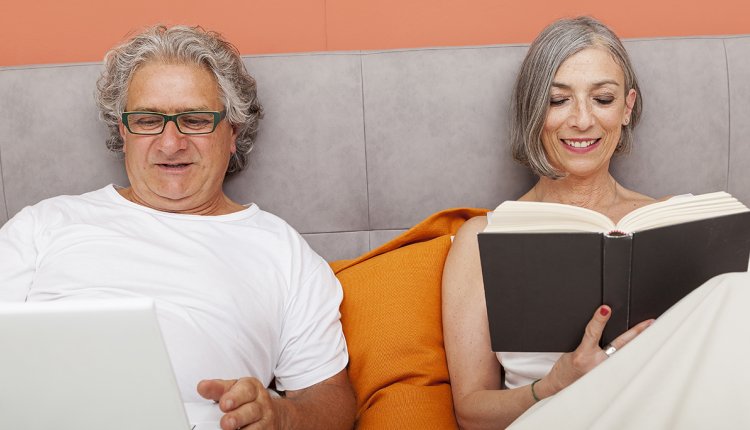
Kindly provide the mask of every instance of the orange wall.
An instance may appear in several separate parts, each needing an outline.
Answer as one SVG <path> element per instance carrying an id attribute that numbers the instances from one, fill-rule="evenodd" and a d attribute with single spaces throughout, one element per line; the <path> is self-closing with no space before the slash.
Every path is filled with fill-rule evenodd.
<path id="1" fill-rule="evenodd" d="M 435 46 L 530 42 L 543 26 L 558 17 L 585 14 L 596 16 L 625 38 L 662 36 L 750 34 L 750 0 L 719 0 L 695 2 L 688 0 L 634 0 L 618 2 L 605 2 L 601 0 L 285 0 L 121 0 L 117 1 L 71 0 L 3 0 L 0 10 L 0 65 L 11 65 L 100 61 L 107 49 L 135 30 L 158 22 L 197 24 L 222 33 L 245 54 L 336 50 L 383 49 Z"/>

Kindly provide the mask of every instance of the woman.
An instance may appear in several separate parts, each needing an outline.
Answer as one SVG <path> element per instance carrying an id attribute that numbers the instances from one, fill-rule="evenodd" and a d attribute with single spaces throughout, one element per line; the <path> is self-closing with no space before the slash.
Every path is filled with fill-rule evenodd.
<path id="1" fill-rule="evenodd" d="M 613 153 L 626 151 L 631 144 L 632 133 L 641 113 L 641 97 L 636 78 L 624 47 L 612 31 L 591 17 L 558 20 L 546 28 L 532 44 L 519 72 L 513 95 L 512 149 L 515 158 L 539 176 L 538 182 L 520 200 L 562 203 L 584 207 L 600 212 L 616 222 L 632 210 L 653 203 L 655 199 L 624 188 L 608 171 Z M 445 265 L 443 284 L 443 319 L 445 342 L 456 414 L 462 428 L 495 428 L 507 426 L 539 400 L 553 395 L 572 383 L 606 359 L 611 352 L 623 347 L 649 326 L 653 321 L 644 321 L 616 338 L 606 352 L 599 347 L 600 337 L 612 310 L 605 305 L 596 309 L 576 350 L 563 354 L 495 354 L 491 350 L 476 234 L 486 227 L 486 217 L 478 217 L 466 222 L 457 234 Z"/>

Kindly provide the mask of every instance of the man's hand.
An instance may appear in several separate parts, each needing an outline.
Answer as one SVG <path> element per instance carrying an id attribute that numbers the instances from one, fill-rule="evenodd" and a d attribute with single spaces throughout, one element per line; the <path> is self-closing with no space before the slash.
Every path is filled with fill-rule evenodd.
<path id="1" fill-rule="evenodd" d="M 288 430 L 300 428 L 322 430 L 351 429 L 354 425 L 356 409 L 355 396 L 348 378 L 347 371 L 344 369 L 332 377 L 304 389 L 286 391 L 284 398 L 272 398 L 269 392 L 261 382 L 255 378 L 241 378 L 237 380 L 203 380 L 198 385 L 198 393 L 206 399 L 217 401 L 224 415 L 220 421 L 222 430 L 235 430 L 240 428 L 244 430 L 257 429 Z"/>
<path id="2" fill-rule="evenodd" d="M 199 394 L 205 398 L 216 401 L 224 414 L 220 422 L 221 428 L 225 430 L 234 430 L 248 426 L 253 429 L 280 429 L 279 416 L 276 403 L 272 401 L 270 393 L 258 379 L 248 377 L 235 380 L 204 380 L 199 383 L 197 389 Z"/>

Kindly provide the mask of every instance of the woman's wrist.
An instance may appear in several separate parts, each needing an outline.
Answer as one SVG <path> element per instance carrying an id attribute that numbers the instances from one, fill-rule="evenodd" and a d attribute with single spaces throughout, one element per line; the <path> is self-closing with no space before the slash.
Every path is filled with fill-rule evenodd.
<path id="1" fill-rule="evenodd" d="M 536 380 L 530 384 L 531 393 L 533 398 L 535 402 L 551 396 L 555 394 L 556 390 L 550 384 L 549 379 L 545 377 Z"/>
<path id="2" fill-rule="evenodd" d="M 530 385 L 532 396 L 535 402 L 537 402 L 541 400 L 541 397 L 536 393 L 535 386 L 541 379 L 537 379 L 530 384 Z"/>

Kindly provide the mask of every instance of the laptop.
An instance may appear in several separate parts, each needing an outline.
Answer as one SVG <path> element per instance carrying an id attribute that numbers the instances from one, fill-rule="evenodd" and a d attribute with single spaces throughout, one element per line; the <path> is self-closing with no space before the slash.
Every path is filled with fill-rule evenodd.
<path id="1" fill-rule="evenodd" d="M 153 301 L 146 299 L 117 299 L 102 301 L 80 301 L 33 303 L 0 303 L 0 429 L 35 430 L 52 428 L 60 430 L 152 430 L 219 430 L 220 409 L 211 402 L 187 405 L 193 422 L 188 418 L 162 337 Z"/>

